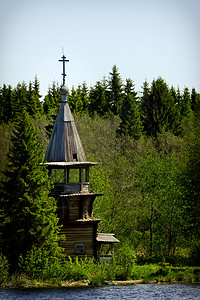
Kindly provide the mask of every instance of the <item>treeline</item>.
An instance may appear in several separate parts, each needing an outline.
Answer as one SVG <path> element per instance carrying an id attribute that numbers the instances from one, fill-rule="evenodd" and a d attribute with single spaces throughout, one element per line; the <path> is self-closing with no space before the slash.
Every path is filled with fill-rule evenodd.
<path id="1" fill-rule="evenodd" d="M 109 75 L 109 77 L 97 82 L 94 86 L 89 89 L 85 82 L 76 89 L 73 87 L 68 97 L 69 104 L 73 113 L 84 114 L 88 114 L 92 117 L 96 114 L 102 117 L 107 117 L 112 115 L 119 116 L 121 122 L 117 133 L 120 135 L 130 136 L 137 139 L 143 134 L 155 137 L 164 130 L 177 135 L 181 134 L 181 124 L 186 118 L 197 117 L 200 111 L 200 96 L 194 88 L 190 91 L 186 86 L 182 93 L 179 88 L 169 87 L 165 81 L 160 77 L 152 82 L 150 86 L 146 80 L 143 84 L 142 89 L 142 93 L 138 95 L 135 89 L 134 82 L 130 79 L 126 79 L 124 84 L 116 65 L 114 65 Z M 36 76 L 34 82 L 18 84 L 16 88 L 4 85 L 0 91 L 0 100 L 1 104 L 0 111 L 0 123 L 5 123 L 12 122 L 17 115 L 24 109 L 32 116 L 39 114 L 55 116 L 59 107 L 61 99 L 59 92 L 59 85 L 53 82 L 42 102 L 39 90 L 39 82 Z"/>
<path id="2" fill-rule="evenodd" d="M 199 237 L 200 233 L 200 125 L 199 121 L 200 111 L 200 95 L 193 89 L 185 88 L 183 92 L 167 85 L 163 78 L 154 79 L 150 86 L 145 80 L 143 87 L 143 93 L 137 94 L 132 79 L 125 79 L 125 85 L 115 65 L 108 78 L 96 83 L 94 87 L 88 88 L 85 82 L 76 89 L 72 88 L 68 98 L 71 109 L 75 117 L 79 132 L 88 160 L 102 162 L 102 166 L 92 168 L 90 183 L 92 192 L 101 192 L 105 195 L 96 199 L 94 205 L 94 216 L 104 220 L 100 224 L 100 232 L 113 232 L 122 241 L 118 246 L 131 257 L 133 253 L 137 253 L 137 263 L 166 260 L 174 264 L 200 265 L 200 247 Z M 14 242 L 18 257 L 21 253 L 25 262 L 27 250 L 29 257 L 37 256 L 38 250 L 32 254 L 34 247 L 40 247 L 41 236 L 48 249 L 47 253 L 52 253 L 52 249 L 45 235 L 44 223 L 49 224 L 49 235 L 54 241 L 53 246 L 57 247 L 56 235 L 58 230 L 57 221 L 51 213 L 51 221 L 45 213 L 46 220 L 40 218 L 40 212 L 50 209 L 52 213 L 56 204 L 47 198 L 49 182 L 45 186 L 45 195 L 42 190 L 44 181 L 48 181 L 46 174 L 43 178 L 37 166 L 42 157 L 41 153 L 35 161 L 37 138 L 32 127 L 33 122 L 38 129 L 44 150 L 46 148 L 51 130 L 61 99 L 58 85 L 54 82 L 42 102 L 39 89 L 39 82 L 36 77 L 33 83 L 23 83 L 14 88 L 4 85 L 0 92 L 0 156 L 1 172 L 0 176 L 1 184 L 1 202 L 6 210 L 6 216 L 1 207 L 0 217 L 5 227 L 1 226 L 0 235 L 1 242 L 10 239 L 10 256 L 14 261 L 12 247 Z M 27 215 L 29 220 L 26 233 L 16 226 L 16 215 L 21 225 L 27 223 Z M 30 240 L 25 249 L 21 248 L 25 237 Z M 23 212 L 23 204 L 29 205 L 29 209 Z M 38 204 L 33 200 L 40 198 L 44 200 Z M 4 255 L 6 248 L 0 247 Z M 15 196 L 11 185 L 16 188 Z M 9 215 L 12 207 L 14 214 Z M 26 154 L 22 153 L 25 145 Z M 37 227 L 33 231 L 32 224 Z M 38 186 L 35 179 L 42 177 L 38 180 Z M 20 240 L 16 238 L 20 233 Z"/>

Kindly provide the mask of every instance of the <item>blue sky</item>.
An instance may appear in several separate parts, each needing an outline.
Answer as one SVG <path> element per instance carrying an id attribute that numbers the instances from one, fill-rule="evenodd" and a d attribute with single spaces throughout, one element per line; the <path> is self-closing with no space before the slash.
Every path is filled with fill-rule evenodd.
<path id="1" fill-rule="evenodd" d="M 93 85 L 104 76 L 108 77 L 113 65 L 116 64 L 123 79 L 130 78 L 135 82 L 136 91 L 142 91 L 141 87 L 145 79 L 150 83 L 159 76 L 163 77 L 169 85 L 173 85 L 183 90 L 185 86 L 194 88 L 200 93 L 200 0 L 194 0 L 54 0 L 0 0 L 0 86 L 4 83 L 14 86 L 23 81 L 28 82 L 33 81 L 36 74 L 40 82 L 41 94 L 46 95 L 49 86 L 54 80 L 62 84 L 62 64 L 58 62 L 62 54 L 62 48 L 70 61 L 67 65 L 67 74 L 66 83 L 71 90 L 72 85 L 76 87 L 85 81 L 89 87 Z"/>

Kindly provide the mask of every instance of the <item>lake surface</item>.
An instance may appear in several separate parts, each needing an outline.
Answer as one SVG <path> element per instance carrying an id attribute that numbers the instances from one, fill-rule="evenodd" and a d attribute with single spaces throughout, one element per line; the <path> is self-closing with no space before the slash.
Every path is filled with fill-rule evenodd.
<path id="1" fill-rule="evenodd" d="M 9 290 L 5 289 L 0 290 L 0 299 L 21 299 L 25 300 L 35 299 L 33 300 L 40 299 L 62 300 L 67 299 L 82 299 L 86 300 L 91 299 L 105 299 L 105 300 L 109 299 L 113 300 L 118 299 L 141 299 L 139 300 L 148 299 L 148 300 L 155 299 L 163 300 L 170 299 L 174 300 L 179 299 L 185 300 L 196 299 L 200 300 L 200 285 L 168 284 L 136 284 L 138 285 L 120 286 L 112 286 L 92 287 L 88 288 L 58 289 L 51 289 L 17 290 Z"/>

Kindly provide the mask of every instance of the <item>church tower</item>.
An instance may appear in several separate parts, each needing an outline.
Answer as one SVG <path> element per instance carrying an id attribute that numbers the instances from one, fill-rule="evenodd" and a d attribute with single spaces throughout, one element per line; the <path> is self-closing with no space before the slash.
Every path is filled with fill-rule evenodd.
<path id="1" fill-rule="evenodd" d="M 76 256 L 83 257 L 93 257 L 100 260 L 100 254 L 101 244 L 106 243 L 112 244 L 119 241 L 111 234 L 102 234 L 98 233 L 98 223 L 102 220 L 93 218 L 92 208 L 95 197 L 103 194 L 91 193 L 89 189 L 89 172 L 91 167 L 97 165 L 97 162 L 88 162 L 77 130 L 76 125 L 67 100 L 67 96 L 69 92 L 65 84 L 65 76 L 66 78 L 65 67 L 66 57 L 63 55 L 60 61 L 63 62 L 63 83 L 60 89 L 62 99 L 56 120 L 53 129 L 45 157 L 45 164 L 48 168 L 50 177 L 54 179 L 57 171 L 59 182 L 53 182 L 54 186 L 51 192 L 51 196 L 55 198 L 57 202 L 58 215 L 60 224 L 62 224 L 61 234 L 64 234 L 66 238 L 62 245 L 66 254 L 72 257 Z"/>

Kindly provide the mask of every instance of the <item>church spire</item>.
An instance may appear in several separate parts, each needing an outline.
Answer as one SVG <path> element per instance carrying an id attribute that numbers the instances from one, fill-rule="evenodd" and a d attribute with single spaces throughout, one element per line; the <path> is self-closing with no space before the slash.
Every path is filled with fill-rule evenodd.
<path id="1" fill-rule="evenodd" d="M 63 84 L 60 89 L 60 92 L 62 99 L 58 113 L 51 136 L 47 151 L 45 157 L 45 161 L 50 162 L 86 162 L 86 158 L 84 150 L 76 127 L 75 122 L 73 117 L 67 100 L 67 96 L 69 92 L 68 88 L 65 85 L 65 62 L 69 62 L 67 61 L 64 53 L 61 60 L 63 63 Z"/>

